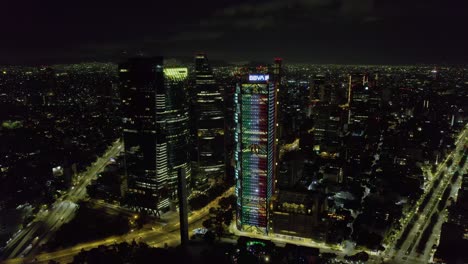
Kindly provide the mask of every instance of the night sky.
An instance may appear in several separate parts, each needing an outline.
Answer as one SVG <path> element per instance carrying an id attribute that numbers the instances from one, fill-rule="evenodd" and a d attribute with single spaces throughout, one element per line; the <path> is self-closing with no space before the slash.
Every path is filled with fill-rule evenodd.
<path id="1" fill-rule="evenodd" d="M 65 63 L 87 61 L 117 61 L 124 50 L 131 55 L 139 53 L 169 57 L 191 56 L 198 51 L 205 51 L 211 59 L 230 61 L 267 60 L 279 55 L 289 62 L 372 64 L 455 63 L 466 63 L 468 59 L 468 4 L 461 0 L 298 0 L 240 1 L 229 0 L 167 1 L 88 1 L 6 0 L 0 4 L 0 64 L 32 64 Z"/>

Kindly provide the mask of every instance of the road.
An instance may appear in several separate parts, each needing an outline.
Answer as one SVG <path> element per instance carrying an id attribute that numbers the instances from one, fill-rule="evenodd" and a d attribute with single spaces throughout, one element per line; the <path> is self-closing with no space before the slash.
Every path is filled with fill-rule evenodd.
<path id="1" fill-rule="evenodd" d="M 433 245 L 438 244 L 440 236 L 441 228 L 442 224 L 447 220 L 447 210 L 442 210 L 439 214 L 438 212 L 439 217 L 434 227 L 433 231 L 426 244 L 424 251 L 419 254 L 414 250 L 407 258 L 413 258 L 422 259 L 427 264 L 432 258 L 434 253 L 435 252 L 431 250 Z M 461 186 L 461 182 L 462 176 L 467 171 L 468 167 L 468 163 L 464 164 L 463 168 L 458 169 L 458 160 L 456 164 L 455 162 L 451 167 L 452 175 L 459 169 L 460 175 L 456 182 L 452 184 L 450 180 L 446 183 L 447 187 L 450 191 L 449 197 L 451 197 L 456 201 L 456 195 L 458 191 Z M 439 200 L 447 206 L 447 201 Z M 441 199 L 442 195 L 441 193 L 438 199 Z M 425 229 L 429 223 L 428 220 Z"/>
<path id="2" fill-rule="evenodd" d="M 119 139 L 109 148 L 107 152 L 88 168 L 86 172 L 77 175 L 77 180 L 75 185 L 61 195 L 52 206 L 50 209 L 42 210 L 36 215 L 35 219 L 18 233 L 8 242 L 3 251 L 0 259 L 6 259 L 25 256 L 36 253 L 40 245 L 45 244 L 60 227 L 65 223 L 69 221 L 74 217 L 77 206 L 76 202 L 84 198 L 86 194 L 86 188 L 97 175 L 107 164 L 110 157 L 114 157 L 121 151 L 122 145 Z"/>
<path id="3" fill-rule="evenodd" d="M 427 247 L 421 255 L 415 251 L 424 230 L 429 224 L 431 216 L 437 211 L 437 206 L 446 188 L 451 188 L 451 178 L 457 167 L 458 162 L 462 157 L 460 154 L 464 147 L 464 145 L 467 141 L 468 129 L 467 125 L 460 134 L 456 142 L 456 148 L 451 154 L 447 156 L 443 163 L 439 164 L 438 168 L 434 174 L 433 180 L 426 190 L 429 191 L 433 187 L 433 193 L 425 205 L 420 205 L 425 198 L 424 194 L 416 204 L 415 210 L 413 210 L 402 220 L 403 228 L 390 239 L 390 243 L 386 245 L 386 250 L 380 254 L 380 258 L 386 259 L 389 263 L 428 263 L 430 256 L 429 252 L 431 247 Z M 412 220 L 414 224 L 409 231 L 409 234 L 399 249 L 395 248 L 396 243 L 404 231 Z M 434 187 L 434 181 L 440 177 L 440 183 Z M 447 161 L 453 158 L 452 166 L 448 166 Z M 427 243 L 431 244 L 431 240 Z"/>
<path id="4" fill-rule="evenodd" d="M 66 249 L 48 253 L 42 253 L 31 257 L 23 258 L 16 258 L 7 260 L 3 263 L 46 263 L 50 260 L 58 261 L 61 263 L 67 263 L 72 261 L 74 256 L 82 250 L 88 250 L 99 246 L 100 245 L 109 245 L 124 242 L 131 242 L 134 240 L 137 242 L 144 242 L 152 246 L 158 247 L 162 247 L 166 244 L 169 246 L 174 246 L 180 243 L 179 222 L 178 215 L 175 215 L 170 222 L 164 225 L 158 222 L 153 228 L 139 230 L 120 236 L 114 236 L 99 240 L 80 244 Z M 234 194 L 234 188 L 232 187 L 223 194 L 215 199 L 202 209 L 189 213 L 189 230 L 191 230 L 202 227 L 203 221 L 209 218 L 209 209 L 218 205 L 219 200 L 223 197 L 227 197 Z"/>
<path id="5" fill-rule="evenodd" d="M 135 211 L 126 208 L 121 206 L 108 203 L 101 200 L 91 199 L 88 200 L 90 206 L 91 206 L 95 209 L 100 210 L 104 212 L 109 215 L 122 215 L 127 217 L 131 217 L 135 215 Z"/>

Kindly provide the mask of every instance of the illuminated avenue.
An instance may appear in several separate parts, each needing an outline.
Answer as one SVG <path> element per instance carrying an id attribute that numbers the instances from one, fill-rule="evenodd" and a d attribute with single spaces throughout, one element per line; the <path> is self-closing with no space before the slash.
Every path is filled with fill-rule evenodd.
<path id="1" fill-rule="evenodd" d="M 74 215 L 77 206 L 76 202 L 84 198 L 86 191 L 86 187 L 99 171 L 107 164 L 110 157 L 116 156 L 116 154 L 120 152 L 122 145 L 120 141 L 116 141 L 114 145 L 109 149 L 107 153 L 93 164 L 88 170 L 88 171 L 78 176 L 76 185 L 71 189 L 65 192 L 58 200 L 50 210 L 41 211 L 28 227 L 15 235 L 14 239 L 9 242 L 3 252 L 11 252 L 9 256 L 11 258 L 19 256 L 23 256 L 31 252 L 35 252 L 38 245 L 45 244 L 53 234 L 53 232 L 59 229 L 62 224 L 69 221 Z M 31 247 L 28 245 L 34 245 Z"/>

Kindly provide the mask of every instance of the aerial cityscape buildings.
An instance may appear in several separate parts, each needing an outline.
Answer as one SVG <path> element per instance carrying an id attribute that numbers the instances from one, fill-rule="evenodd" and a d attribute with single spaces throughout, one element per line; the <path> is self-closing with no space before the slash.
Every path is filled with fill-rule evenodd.
<path id="1" fill-rule="evenodd" d="M 169 1 L 3 1 L 0 11 L 1 38 L 0 45 L 0 264 L 59 263 L 86 264 L 103 263 L 290 264 L 387 264 L 468 263 L 468 39 L 464 33 L 468 24 L 468 1 L 315 0 Z"/>
<path id="2" fill-rule="evenodd" d="M 96 258 L 111 262 L 116 258 L 131 263 L 142 261 L 145 257 L 170 261 L 205 263 L 216 258 L 221 263 L 264 263 L 284 260 L 289 263 L 300 263 L 309 258 L 327 263 L 449 263 L 466 260 L 466 227 L 467 139 L 466 68 L 451 66 L 365 66 L 294 64 L 275 57 L 271 64 L 261 62 L 233 64 L 208 61 L 206 54 L 197 53 L 194 58 L 183 60 L 141 56 L 124 59 L 118 63 L 90 63 L 33 67 L 0 66 L 0 150 L 2 159 L 0 163 L 0 217 L 1 260 L 7 264 L 21 261 L 91 263 Z"/>

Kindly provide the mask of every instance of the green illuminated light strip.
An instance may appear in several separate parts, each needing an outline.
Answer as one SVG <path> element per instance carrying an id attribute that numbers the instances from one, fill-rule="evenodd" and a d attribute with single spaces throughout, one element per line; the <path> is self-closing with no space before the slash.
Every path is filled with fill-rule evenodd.
<path id="1" fill-rule="evenodd" d="M 182 68 L 165 68 L 164 71 L 165 76 L 169 78 L 176 79 L 183 79 L 187 78 L 188 74 L 188 69 L 186 68 Z"/>

